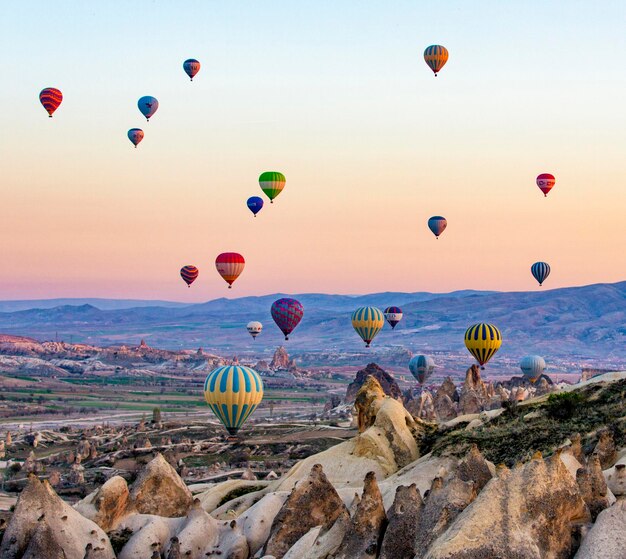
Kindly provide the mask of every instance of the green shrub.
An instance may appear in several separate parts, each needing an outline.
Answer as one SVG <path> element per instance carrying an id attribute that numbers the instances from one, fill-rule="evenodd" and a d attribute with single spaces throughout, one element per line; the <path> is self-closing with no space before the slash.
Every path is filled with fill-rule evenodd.
<path id="1" fill-rule="evenodd" d="M 578 414 L 586 401 L 585 397 L 580 392 L 565 392 L 561 393 L 551 394 L 548 398 L 546 409 L 547 413 L 551 418 L 558 419 L 570 419 Z"/>

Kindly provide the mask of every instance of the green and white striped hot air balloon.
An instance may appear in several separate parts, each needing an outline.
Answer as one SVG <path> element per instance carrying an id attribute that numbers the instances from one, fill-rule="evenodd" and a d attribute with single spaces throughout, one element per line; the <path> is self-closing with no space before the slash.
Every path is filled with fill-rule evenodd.
<path id="1" fill-rule="evenodd" d="M 270 200 L 270 203 L 281 193 L 285 185 L 286 180 L 284 175 L 282 173 L 273 171 L 262 172 L 259 178 L 259 183 L 262 190 Z"/>

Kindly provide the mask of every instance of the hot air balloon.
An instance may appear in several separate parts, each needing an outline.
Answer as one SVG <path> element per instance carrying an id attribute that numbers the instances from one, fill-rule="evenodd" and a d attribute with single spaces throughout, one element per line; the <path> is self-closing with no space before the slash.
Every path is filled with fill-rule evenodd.
<path id="1" fill-rule="evenodd" d="M 366 344 L 366 347 L 370 347 L 370 343 L 382 328 L 384 324 L 384 315 L 378 308 L 366 306 L 367 307 L 361 307 L 354 311 L 351 319 L 353 327 Z"/>
<path id="2" fill-rule="evenodd" d="M 147 121 L 154 115 L 157 110 L 159 106 L 158 100 L 151 96 L 144 96 L 139 99 L 138 103 L 138 107 L 141 113 L 145 116 Z"/>
<path id="3" fill-rule="evenodd" d="M 187 265 L 180 269 L 180 274 L 183 280 L 184 280 L 188 287 L 196 280 L 199 274 L 198 268 L 192 265 Z"/>
<path id="4" fill-rule="evenodd" d="M 482 368 L 490 360 L 500 347 L 502 342 L 502 337 L 501 333 L 497 327 L 491 324 L 485 323 L 479 323 L 471 326 L 466 330 L 464 338 L 465 345 L 469 351 L 476 359 Z"/>
<path id="5" fill-rule="evenodd" d="M 403 316 L 402 308 L 394 306 L 389 306 L 384 311 L 384 316 L 387 321 L 391 326 L 393 330 L 395 327 L 401 320 Z"/>
<path id="6" fill-rule="evenodd" d="M 547 173 L 543 173 L 538 175 L 536 181 L 537 185 L 544 194 L 546 198 L 550 190 L 554 187 L 555 183 L 555 179 L 554 175 Z"/>
<path id="7" fill-rule="evenodd" d="M 62 101 L 63 97 L 62 92 L 58 89 L 50 87 L 49 88 L 45 88 L 40 92 L 39 97 L 40 102 L 48 113 L 50 118 L 51 118 L 53 114 L 60 105 Z"/>
<path id="8" fill-rule="evenodd" d="M 257 196 L 253 196 L 247 199 L 247 206 L 256 218 L 256 214 L 262 209 L 264 203 L 262 198 Z"/>
<path id="9" fill-rule="evenodd" d="M 269 171 L 271 172 L 265 172 L 260 175 L 259 180 L 260 187 L 270 200 L 271 204 L 273 201 L 284 188 L 286 180 L 284 175 L 279 172 Z"/>
<path id="10" fill-rule="evenodd" d="M 444 217 L 440 216 L 434 216 L 428 219 L 428 225 L 429 228 L 437 238 L 443 233 L 447 226 L 447 221 Z"/>
<path id="11" fill-rule="evenodd" d="M 195 59 L 186 59 L 183 64 L 183 68 L 186 73 L 190 78 L 192 82 L 196 74 L 200 71 L 201 65 L 199 61 Z"/>
<path id="12" fill-rule="evenodd" d="M 533 276 L 538 282 L 541 287 L 543 283 L 549 275 L 551 270 L 549 264 L 545 262 L 535 262 L 531 267 L 531 272 Z"/>
<path id="13" fill-rule="evenodd" d="M 449 54 L 446 48 L 440 45 L 431 45 L 424 50 L 424 59 L 427 64 L 432 70 L 436 76 L 446 63 L 448 59 Z"/>
<path id="14" fill-rule="evenodd" d="M 236 365 L 218 367 L 207 376 L 204 385 L 204 398 L 213 412 L 228 431 L 233 437 L 254 411 L 263 398 L 263 381 L 256 371 L 249 367 Z"/>
<path id="15" fill-rule="evenodd" d="M 412 374 L 419 383 L 422 384 L 431 376 L 434 370 L 435 366 L 434 360 L 430 357 L 425 355 L 416 355 L 409 361 L 409 369 Z"/>
<path id="16" fill-rule="evenodd" d="M 254 340 L 261 332 L 263 327 L 261 323 L 257 321 L 251 321 L 246 325 L 247 330 L 253 338 Z"/>
<path id="17" fill-rule="evenodd" d="M 542 375 L 546 367 L 545 360 L 541 356 L 533 355 L 529 355 L 522 358 L 520 362 L 520 367 L 524 375 L 524 377 L 534 384 Z"/>
<path id="18" fill-rule="evenodd" d="M 133 144 L 136 148 L 138 144 L 142 141 L 144 137 L 144 131 L 138 128 L 133 128 L 129 130 L 127 134 L 129 139 Z"/>
<path id="19" fill-rule="evenodd" d="M 226 253 L 222 253 L 218 255 L 215 261 L 216 268 L 218 272 L 229 285 L 229 288 L 232 288 L 232 284 L 239 276 L 242 272 L 245 266 L 245 262 L 244 258 L 241 254 L 233 252 L 228 252 Z"/>
<path id="20" fill-rule="evenodd" d="M 271 314 L 274 321 L 285 336 L 285 340 L 289 340 L 288 336 L 296 327 L 302 319 L 304 312 L 304 308 L 300 302 L 292 298 L 282 298 L 273 302 L 271 309 Z"/>

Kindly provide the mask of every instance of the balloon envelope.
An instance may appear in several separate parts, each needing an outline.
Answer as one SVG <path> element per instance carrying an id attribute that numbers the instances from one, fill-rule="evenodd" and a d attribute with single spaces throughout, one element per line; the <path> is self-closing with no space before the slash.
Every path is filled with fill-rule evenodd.
<path id="1" fill-rule="evenodd" d="M 409 361 L 409 369 L 412 374 L 419 383 L 422 384 L 431 376 L 434 370 L 435 366 L 434 360 L 430 356 L 422 355 L 416 355 Z"/>
<path id="2" fill-rule="evenodd" d="M 137 128 L 133 128 L 129 130 L 128 131 L 127 135 L 132 144 L 136 147 L 141 142 L 144 137 L 144 133 L 142 129 Z"/>
<path id="3" fill-rule="evenodd" d="M 228 252 L 226 253 L 222 253 L 218 255 L 215 261 L 216 268 L 218 272 L 229 285 L 230 289 L 233 283 L 239 276 L 242 272 L 245 266 L 245 262 L 244 258 L 241 254 L 233 252 Z"/>
<path id="4" fill-rule="evenodd" d="M 555 178 L 553 174 L 547 173 L 543 173 L 538 175 L 536 181 L 537 185 L 544 194 L 546 197 L 550 190 L 554 187 L 555 183 Z"/>
<path id="5" fill-rule="evenodd" d="M 154 115 L 157 110 L 159 106 L 158 100 L 151 96 L 143 96 L 138 101 L 138 107 L 140 111 L 146 118 L 148 120 Z"/>
<path id="6" fill-rule="evenodd" d="M 533 276 L 538 282 L 541 287 L 545 280 L 549 275 L 551 270 L 549 264 L 545 262 L 535 262 L 531 267 L 531 272 Z"/>
<path id="7" fill-rule="evenodd" d="M 60 105 L 63 99 L 62 92 L 58 89 L 50 87 L 45 88 L 40 92 L 39 97 L 40 102 L 48 113 L 50 118 L 52 115 Z"/>
<path id="8" fill-rule="evenodd" d="M 424 60 L 437 77 L 437 74 L 447 62 L 449 54 L 447 49 L 440 45 L 431 45 L 424 50 Z"/>
<path id="9" fill-rule="evenodd" d="M 189 286 L 196 280 L 199 274 L 198 268 L 192 265 L 187 265 L 180 269 L 180 274 L 185 283 Z"/>
<path id="10" fill-rule="evenodd" d="M 501 333 L 497 327 L 491 324 L 485 323 L 479 323 L 471 326 L 466 330 L 464 338 L 465 345 L 468 350 L 476 359 L 482 367 L 490 360 L 500 347 L 502 342 L 502 337 Z"/>
<path id="11" fill-rule="evenodd" d="M 272 171 L 270 172 L 265 172 L 260 175 L 259 180 L 260 187 L 273 204 L 273 201 L 283 189 L 286 182 L 285 176 L 279 172 Z"/>
<path id="12" fill-rule="evenodd" d="M 210 408 L 231 435 L 235 435 L 248 418 L 254 411 L 263 398 L 263 384 L 261 378 L 256 371 L 249 367 L 236 365 L 220 367 L 212 371 L 206 378 L 204 385 L 204 397 Z"/>
<path id="13" fill-rule="evenodd" d="M 401 307 L 391 306 L 384 309 L 384 314 L 385 318 L 390 325 L 394 329 L 396 325 L 400 322 L 403 317 L 403 313 Z"/>
<path id="14" fill-rule="evenodd" d="M 246 327 L 248 332 L 250 333 L 253 338 L 256 338 L 261 332 L 263 327 L 261 322 L 256 321 L 252 321 L 248 323 Z"/>
<path id="15" fill-rule="evenodd" d="M 437 238 L 443 233 L 447 226 L 447 221 L 444 217 L 440 216 L 434 216 L 428 219 L 428 225 L 429 228 Z"/>
<path id="16" fill-rule="evenodd" d="M 288 336 L 292 332 L 302 319 L 304 313 L 304 309 L 300 302 L 292 298 L 282 298 L 273 302 L 271 309 L 271 314 L 274 321 L 285 336 L 285 340 L 288 340 Z"/>
<path id="17" fill-rule="evenodd" d="M 384 324 L 384 315 L 378 308 L 367 306 L 365 307 L 360 307 L 353 312 L 351 320 L 353 327 L 366 344 L 366 347 L 370 347 L 370 344 L 375 337 L 380 331 Z"/>
<path id="18" fill-rule="evenodd" d="M 247 206 L 256 218 L 256 215 L 262 208 L 264 204 L 263 199 L 257 196 L 253 196 L 247 199 Z"/>
<path id="19" fill-rule="evenodd" d="M 520 367 L 525 377 L 532 383 L 536 382 L 542 375 L 546 367 L 545 360 L 541 356 L 533 355 L 529 355 L 522 358 L 520 362 Z"/>
<path id="20" fill-rule="evenodd" d="M 183 62 L 183 68 L 186 73 L 190 78 L 192 82 L 196 74 L 200 71 L 201 65 L 199 61 L 195 59 L 188 59 Z"/>

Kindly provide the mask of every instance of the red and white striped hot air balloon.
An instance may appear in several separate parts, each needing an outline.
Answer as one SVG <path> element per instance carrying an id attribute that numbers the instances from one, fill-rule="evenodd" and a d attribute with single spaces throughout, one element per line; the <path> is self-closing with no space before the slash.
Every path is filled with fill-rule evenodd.
<path id="1" fill-rule="evenodd" d="M 245 266 L 245 259 L 241 254 L 234 252 L 226 252 L 218 255 L 215 261 L 216 268 L 218 272 L 229 285 L 229 288 L 232 288 L 232 284 L 239 276 L 242 272 Z"/>

